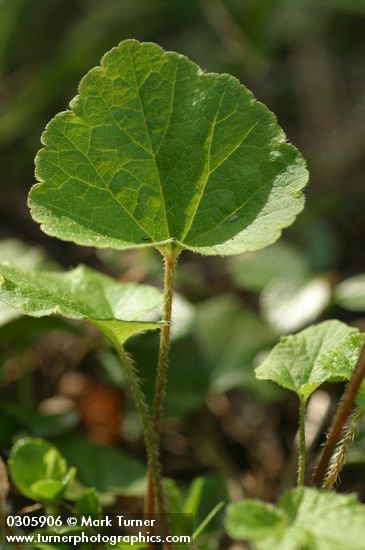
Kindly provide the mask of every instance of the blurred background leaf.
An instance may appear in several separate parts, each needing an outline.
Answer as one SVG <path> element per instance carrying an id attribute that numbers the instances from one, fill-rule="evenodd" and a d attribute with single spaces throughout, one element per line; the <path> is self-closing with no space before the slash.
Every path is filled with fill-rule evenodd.
<path id="1" fill-rule="evenodd" d="M 188 56 L 206 71 L 229 72 L 238 78 L 275 112 L 289 139 L 303 152 L 312 173 L 305 210 L 279 243 L 254 254 L 230 259 L 198 257 L 187 253 L 180 258 L 177 280 L 178 298 L 175 310 L 175 326 L 162 453 L 165 470 L 183 492 L 197 475 L 218 475 L 217 487 L 238 499 L 245 495 L 276 500 L 284 475 L 288 477 L 297 426 L 296 401 L 268 382 L 255 381 L 254 371 L 282 334 L 299 329 L 332 316 L 365 330 L 364 310 L 365 234 L 364 208 L 365 128 L 364 0 L 273 0 L 133 0 L 31 0 L 0 0 L 0 240 L 1 261 L 30 262 L 29 267 L 42 269 L 43 259 L 68 269 L 82 263 L 123 280 L 161 285 L 161 259 L 151 250 L 121 253 L 84 248 L 47 237 L 31 219 L 25 202 L 33 179 L 33 160 L 44 126 L 57 111 L 66 109 L 82 75 L 99 62 L 104 52 L 125 38 L 153 41 Z M 140 430 L 122 373 L 113 353 L 93 330 L 60 321 L 17 318 L 0 304 L 0 392 L 4 402 L 1 412 L 0 443 L 5 456 L 19 435 L 45 436 L 57 445 L 63 441 L 70 456 L 99 457 L 103 468 L 92 461 L 85 466 L 84 481 L 106 490 L 113 487 L 141 494 L 144 452 Z M 158 334 L 148 334 L 134 339 L 128 347 L 137 361 L 148 398 L 152 395 Z M 356 491 L 365 498 L 364 467 L 358 457 L 363 451 L 363 436 L 357 449 L 357 463 L 344 471 L 341 488 Z M 123 459 L 124 469 L 103 480 L 100 471 Z M 322 387 L 336 402 L 342 387 Z M 203 547 L 214 549 L 214 541 Z M 215 500 L 204 510 L 209 513 Z"/>

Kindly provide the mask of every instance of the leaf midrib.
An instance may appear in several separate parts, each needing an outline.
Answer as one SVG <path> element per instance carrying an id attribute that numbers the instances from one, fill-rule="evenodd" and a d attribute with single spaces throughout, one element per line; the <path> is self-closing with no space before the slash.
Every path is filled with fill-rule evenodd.
<path id="1" fill-rule="evenodd" d="M 149 129 L 146 118 L 143 104 L 137 80 L 134 60 L 130 48 L 128 48 L 128 52 L 132 66 L 133 70 L 133 77 L 134 77 L 136 93 L 139 101 L 141 113 L 143 118 L 145 128 L 147 137 L 149 142 L 151 154 L 154 164 L 158 182 L 159 188 L 163 209 L 166 231 L 167 235 L 167 239 L 171 239 L 169 224 L 168 223 L 166 207 L 161 180 L 160 174 L 156 159 L 156 154 L 153 148 L 150 134 Z M 175 80 L 176 81 L 177 68 L 176 67 Z M 169 125 L 168 122 L 167 129 Z M 171 112 L 170 115 L 171 118 Z"/>

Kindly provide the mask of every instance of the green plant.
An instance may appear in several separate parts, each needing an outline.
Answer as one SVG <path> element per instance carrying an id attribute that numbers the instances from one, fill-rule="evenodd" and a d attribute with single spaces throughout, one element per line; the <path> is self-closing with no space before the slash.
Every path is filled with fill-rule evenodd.
<path id="1" fill-rule="evenodd" d="M 300 458 L 298 466 L 298 484 L 303 486 L 305 477 L 305 413 L 307 401 L 311 394 L 325 381 L 337 381 L 350 379 L 361 348 L 365 338 L 359 331 L 335 320 L 331 320 L 310 327 L 292 336 L 283 337 L 266 359 L 256 370 L 256 375 L 259 379 L 271 380 L 288 389 L 297 393 L 300 401 Z"/>
<path id="2" fill-rule="evenodd" d="M 94 518 L 101 517 L 102 510 L 98 496 L 94 488 L 89 488 L 75 483 L 76 468 L 68 468 L 66 461 L 56 448 L 44 440 L 37 438 L 22 438 L 12 448 L 8 462 L 10 477 L 20 494 L 38 503 L 35 507 L 44 509 L 48 518 L 44 515 L 40 516 L 36 530 L 34 523 L 29 527 L 31 536 L 48 535 L 77 534 L 79 527 L 69 528 L 63 526 L 62 514 L 69 511 L 76 516 L 90 515 Z M 35 539 L 31 548 L 42 550 L 46 548 L 59 548 L 60 546 L 44 544 Z M 5 531 L 9 534 L 19 533 L 19 529 L 15 526 L 6 524 Z M 71 546 L 63 544 L 61 547 L 68 550 Z"/>
<path id="3" fill-rule="evenodd" d="M 333 550 L 346 547 L 352 550 L 359 550 L 363 546 L 365 507 L 354 498 L 329 492 L 325 493 L 313 488 L 303 487 L 306 478 L 305 473 L 306 446 L 305 439 L 305 415 L 307 402 L 310 396 L 322 383 L 349 380 L 330 429 L 318 466 L 313 475 L 313 484 L 327 490 L 332 489 L 343 466 L 348 449 L 355 436 L 358 425 L 365 412 L 363 399 L 365 368 L 365 335 L 339 321 L 331 320 L 310 327 L 294 335 L 283 337 L 256 371 L 257 379 L 271 380 L 297 394 L 300 402 L 299 427 L 299 451 L 297 489 L 285 493 L 281 498 L 277 507 L 255 500 L 248 499 L 229 506 L 226 517 L 226 531 L 235 539 L 245 539 L 251 542 L 257 550 L 264 550 L 278 546 L 289 550 L 310 549 Z"/>
<path id="4" fill-rule="evenodd" d="M 41 516 L 37 529 L 29 528 L 32 535 L 76 535 L 84 531 L 89 535 L 93 535 L 93 528 L 88 526 L 81 528 L 79 523 L 73 527 L 67 527 L 64 518 L 64 513 L 70 513 L 77 518 L 90 515 L 95 521 L 104 517 L 101 501 L 107 497 L 106 487 L 103 483 L 111 474 L 114 496 L 118 491 L 114 489 L 117 478 L 113 472 L 125 469 L 125 477 L 131 478 L 133 469 L 138 471 L 139 465 L 128 464 L 126 459 L 114 449 L 107 450 L 78 438 L 62 448 L 75 464 L 81 468 L 68 467 L 64 454 L 43 439 L 26 437 L 19 440 L 12 448 L 8 462 L 8 467 L 11 480 L 21 495 L 37 503 L 36 509 L 43 508 L 52 519 L 42 526 L 45 516 Z M 171 513 L 173 532 L 178 535 L 186 535 L 190 527 L 191 517 L 194 517 L 194 530 L 191 534 L 194 543 L 214 520 L 224 505 L 224 501 L 220 501 L 212 508 L 212 498 L 215 489 L 219 488 L 219 494 L 213 497 L 213 503 L 221 494 L 222 488 L 221 481 L 210 477 L 199 477 L 194 479 L 186 491 L 181 491 L 171 479 L 165 479 L 164 483 Z M 40 550 L 51 548 L 59 549 L 58 545 L 36 542 L 31 547 Z M 5 465 L 1 464 L 4 469 L 2 473 L 2 486 L 6 489 L 3 479 L 7 475 Z M 120 543 L 116 546 L 111 544 L 110 548 L 127 548 L 127 544 Z M 86 472 L 92 484 L 96 484 L 98 491 L 93 487 L 88 487 Z M 71 544 L 62 544 L 60 548 L 71 549 Z M 8 533 L 13 533 L 12 525 L 8 526 Z M 78 543 L 83 549 L 90 545 Z M 140 548 L 147 548 L 146 544 L 142 544 Z M 180 548 L 189 548 L 185 544 Z M 93 471 L 94 467 L 99 473 Z"/>
<path id="5" fill-rule="evenodd" d="M 142 423 L 151 468 L 155 473 L 158 468 L 158 460 L 152 427 L 142 391 L 133 363 L 124 351 L 123 344 L 129 337 L 140 332 L 159 328 L 159 323 L 143 320 L 161 304 L 161 293 L 156 289 L 143 285 L 123 284 L 83 266 L 67 273 L 47 272 L 40 273 L 9 265 L 2 265 L 0 269 L 2 280 L 0 291 L 1 299 L 8 305 L 16 308 L 26 314 L 38 317 L 56 313 L 72 319 L 86 319 L 95 325 L 114 346 L 128 379 L 133 397 Z"/>
<path id="6" fill-rule="evenodd" d="M 8 462 L 10 474 L 13 482 L 22 494 L 31 499 L 46 504 L 58 502 L 63 496 L 68 487 L 73 481 L 76 471 L 74 468 L 68 469 L 65 461 L 57 450 L 48 443 L 40 439 L 21 439 L 13 448 Z"/>
<path id="7" fill-rule="evenodd" d="M 268 550 L 274 548 L 281 548 L 287 550 L 339 550 L 345 548 L 353 550 L 360 550 L 363 546 L 363 540 L 365 533 L 365 506 L 361 505 L 353 496 L 347 496 L 334 493 L 323 493 L 315 489 L 306 487 L 301 487 L 283 494 L 277 507 L 272 505 L 253 500 L 242 501 L 231 505 L 228 509 L 226 519 L 226 528 L 232 538 L 249 540 L 257 550 Z"/>
<path id="8" fill-rule="evenodd" d="M 112 341 L 126 370 L 143 425 L 149 462 L 149 487 L 146 510 L 153 511 L 156 498 L 159 511 L 164 511 L 164 498 L 159 466 L 159 441 L 167 376 L 174 275 L 177 259 L 183 250 L 209 255 L 231 255 L 262 248 L 275 241 L 303 208 L 302 190 L 308 177 L 304 161 L 299 152 L 288 143 L 273 114 L 232 76 L 205 73 L 185 57 L 171 52 L 165 52 L 156 45 L 127 40 L 106 54 L 99 67 L 94 68 L 81 80 L 78 96 L 72 100 L 70 110 L 59 114 L 49 123 L 42 137 L 44 147 L 36 157 L 36 175 L 39 182 L 31 190 L 29 200 L 32 216 L 49 235 L 84 245 L 122 250 L 145 247 L 155 247 L 164 258 L 164 293 L 160 345 L 151 420 L 148 415 L 137 374 L 119 345 L 130 335 L 145 329 L 158 327 L 157 323 L 143 324 L 137 315 L 145 312 L 143 294 L 148 291 L 136 288 L 135 293 L 141 297 L 141 308 L 131 316 L 129 302 L 118 301 L 121 311 L 114 308 L 115 295 L 103 277 L 83 270 L 61 275 L 40 276 L 3 266 L 2 300 L 30 315 L 41 315 L 60 312 L 66 316 L 89 319 Z M 81 280 L 82 293 L 77 287 L 74 304 L 73 285 Z"/>
<path id="9" fill-rule="evenodd" d="M 32 216 L 47 234 L 82 245 L 118 250 L 157 248 L 164 261 L 163 293 L 149 286 L 121 283 L 83 266 L 68 272 L 32 270 L 33 265 L 0 264 L 0 298 L 9 308 L 9 315 L 16 316 L 16 310 L 36 318 L 56 314 L 75 320 L 86 320 L 98 328 L 115 349 L 126 374 L 143 429 L 148 462 L 146 512 L 183 511 L 199 515 L 196 538 L 222 507 L 221 498 L 202 513 L 204 479 L 196 479 L 185 494 L 161 475 L 159 449 L 168 369 L 175 273 L 180 254 L 186 250 L 200 254 L 228 256 L 260 250 L 275 242 L 303 207 L 303 190 L 308 176 L 302 156 L 286 139 L 273 114 L 232 76 L 206 73 L 182 55 L 164 51 L 156 45 L 127 39 L 105 55 L 101 63 L 81 80 L 78 93 L 67 110 L 50 121 L 42 137 L 43 146 L 36 158 L 36 183 L 28 196 Z M 358 425 L 365 412 L 363 379 L 365 370 L 364 345 L 365 335 L 341 322 L 332 319 L 282 338 L 256 370 L 257 379 L 271 381 L 296 393 L 299 399 L 299 451 L 297 488 L 284 494 L 276 507 L 249 498 L 229 506 L 226 518 L 227 533 L 234 539 L 246 539 L 260 549 L 270 548 L 335 550 L 350 544 L 353 550 L 361 549 L 364 533 L 365 508 L 355 498 L 306 487 L 306 449 L 305 426 L 306 407 L 311 394 L 324 382 L 349 381 L 331 428 L 312 484 L 328 490 L 335 484 Z M 299 251 L 281 243 L 254 256 L 246 255 L 233 261 L 233 275 L 240 286 L 262 292 L 261 303 L 265 319 L 280 333 L 298 329 L 310 322 L 329 305 L 331 292 L 329 279 L 315 274 Z M 236 383 L 241 374 L 236 364 L 251 362 L 256 352 L 275 341 L 275 333 L 254 316 L 231 306 L 232 297 L 223 297 L 222 302 L 206 303 L 196 311 L 195 344 L 204 348 L 204 360 L 211 371 L 202 385 L 226 390 Z M 78 513 L 102 513 L 95 488 L 78 488 L 73 482 L 75 471 L 52 445 L 40 439 L 22 439 L 13 448 L 8 465 L 13 483 L 24 496 L 37 501 L 52 512 L 69 499 Z M 123 348 L 129 337 L 152 330 L 160 330 L 159 352 L 154 379 L 152 410 L 147 406 L 139 370 Z M 129 460 L 116 450 L 103 450 L 81 438 L 60 449 L 74 463 L 91 454 L 99 465 L 103 456 L 111 464 Z M 335 286 L 334 299 L 348 309 L 363 309 L 363 275 Z M 91 460 L 86 469 L 80 464 L 79 473 L 85 484 L 107 492 L 110 484 L 104 479 L 95 480 L 95 463 Z M 233 333 L 226 337 L 232 322 L 242 330 L 250 326 L 244 357 Z M 292 313 L 309 290 L 321 299 L 295 317 Z M 230 373 L 220 372 L 219 363 L 229 340 L 232 345 L 223 363 Z M 139 482 L 141 469 L 137 463 L 135 479 Z M 290 285 L 285 277 L 290 265 Z M 122 475 L 115 483 L 123 485 Z"/>

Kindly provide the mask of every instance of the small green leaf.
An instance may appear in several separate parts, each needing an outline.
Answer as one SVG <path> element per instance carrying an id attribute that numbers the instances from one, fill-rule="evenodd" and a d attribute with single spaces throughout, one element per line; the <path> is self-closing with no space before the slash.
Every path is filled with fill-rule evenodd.
<path id="1" fill-rule="evenodd" d="M 25 438 L 18 441 L 12 449 L 8 463 L 10 475 L 13 482 L 22 494 L 31 499 L 46 503 L 56 501 L 60 499 L 70 483 L 73 481 L 75 474 L 75 468 L 68 469 L 66 461 L 57 450 L 52 445 L 41 439 L 33 438 Z"/>
<path id="2" fill-rule="evenodd" d="M 150 246 L 187 249 L 202 253 L 227 255 L 262 248 L 275 241 L 283 228 L 291 224 L 304 205 L 302 191 L 308 178 L 304 160 L 295 148 L 288 143 L 273 114 L 232 76 L 206 73 L 185 57 L 172 52 L 165 52 L 155 44 L 126 40 L 103 56 L 101 65 L 91 70 L 80 82 L 79 95 L 72 100 L 69 111 L 58 114 L 48 125 L 41 139 L 45 147 L 37 154 L 36 173 L 39 183 L 32 188 L 29 199 L 32 215 L 46 233 L 84 245 L 122 249 Z"/>
<path id="3" fill-rule="evenodd" d="M 194 531 L 193 536 L 193 540 L 195 541 L 206 529 L 214 518 L 215 518 L 220 511 L 224 506 L 225 503 L 222 501 L 212 508 L 212 509 L 209 513 Z"/>
<path id="4" fill-rule="evenodd" d="M 200 504 L 202 498 L 202 494 L 206 480 L 203 476 L 199 476 L 194 479 L 191 483 L 185 496 L 182 511 L 187 514 L 197 515 Z"/>
<path id="5" fill-rule="evenodd" d="M 227 490 L 226 481 L 219 475 L 212 475 L 195 478 L 190 485 L 185 493 L 182 511 L 187 514 L 193 514 L 194 522 L 194 531 L 202 525 L 214 509 L 218 512 L 221 506 L 221 503 L 227 501 Z M 222 528 L 220 515 L 215 515 L 209 519 L 209 524 L 208 531 Z M 204 524 L 205 532 L 206 532 L 208 524 Z"/>
<path id="6" fill-rule="evenodd" d="M 163 481 L 165 491 L 167 499 L 168 507 L 170 514 L 178 514 L 182 512 L 182 493 L 181 489 L 177 485 L 176 481 L 171 478 L 164 478 Z M 172 517 L 172 523 L 174 523 L 174 517 Z"/>
<path id="7" fill-rule="evenodd" d="M 64 486 L 62 482 L 57 480 L 49 479 L 43 479 L 45 480 L 40 480 L 32 484 L 30 488 L 30 492 L 33 499 L 42 502 L 53 502 L 59 499 L 62 495 L 64 491 Z"/>
<path id="8" fill-rule="evenodd" d="M 336 320 L 330 320 L 310 327 L 294 335 L 283 337 L 273 349 L 265 361 L 255 370 L 257 378 L 265 380 L 271 380 L 284 387 L 295 392 L 306 399 L 320 384 L 326 381 L 332 381 L 348 379 L 354 367 L 364 339 L 364 335 L 360 335 L 358 330 Z"/>
<path id="9" fill-rule="evenodd" d="M 321 366 L 325 373 L 332 373 L 330 381 L 339 381 L 348 380 L 351 378 L 354 368 L 359 357 L 360 351 L 365 340 L 365 333 L 354 332 L 349 334 L 341 343 L 323 355 L 321 362 Z"/>
<path id="10" fill-rule="evenodd" d="M 253 500 L 246 500 L 230 505 L 227 511 L 226 520 L 226 528 L 229 535 L 235 540 L 245 540 L 251 543 L 254 550 L 272 550 L 277 548 L 281 550 L 342 550 L 346 549 L 357 550 L 362 550 L 364 546 L 365 528 L 365 506 L 359 503 L 355 497 L 337 494 L 333 492 L 322 492 L 316 489 L 308 488 L 298 488 L 284 494 L 280 500 L 277 507 L 261 502 Z"/>
<path id="11" fill-rule="evenodd" d="M 77 500 L 75 503 L 75 508 L 81 515 L 85 515 L 89 516 L 90 515 L 96 518 L 100 516 L 102 512 L 102 510 L 96 490 L 93 488 L 88 488 Z"/>
<path id="12" fill-rule="evenodd" d="M 359 274 L 345 280 L 335 287 L 335 301 L 344 308 L 353 311 L 365 311 L 365 274 Z"/>
<path id="13" fill-rule="evenodd" d="M 110 339 L 117 339 L 121 344 L 130 336 L 139 332 L 159 328 L 159 323 L 146 321 L 161 303 L 161 295 L 159 291 L 149 286 L 133 284 L 122 284 L 109 277 L 84 266 L 80 266 L 73 270 L 65 273 L 49 272 L 37 272 L 2 264 L 0 268 L 0 274 L 3 278 L 0 284 L 0 300 L 28 315 L 39 317 L 54 314 L 60 314 L 73 319 L 83 319 L 88 320 L 94 324 Z"/>

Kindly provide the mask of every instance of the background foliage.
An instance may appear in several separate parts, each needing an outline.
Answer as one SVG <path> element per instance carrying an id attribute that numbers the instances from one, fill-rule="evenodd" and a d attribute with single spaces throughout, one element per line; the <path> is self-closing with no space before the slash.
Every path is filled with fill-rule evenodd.
<path id="1" fill-rule="evenodd" d="M 363 64 L 365 0 L 297 0 L 185 0 L 51 0 L 0 0 L 0 252 L 3 260 L 10 259 L 22 266 L 72 268 L 81 262 L 124 281 L 143 282 L 160 286 L 160 258 L 151 250 L 117 253 L 86 248 L 46 237 L 31 219 L 25 200 L 33 180 L 33 161 L 45 123 L 57 112 L 66 108 L 81 76 L 99 61 L 102 54 L 121 40 L 129 37 L 156 42 L 166 48 L 185 54 L 208 71 L 228 72 L 236 76 L 275 112 L 289 139 L 303 152 L 312 173 L 305 210 L 280 243 L 262 252 L 228 259 L 199 257 L 186 252 L 180 261 L 167 411 L 163 440 L 163 458 L 165 473 L 183 487 L 200 474 L 208 476 L 205 488 L 207 513 L 226 491 L 224 477 L 233 496 L 247 495 L 273 500 L 295 477 L 296 398 L 267 382 L 256 382 L 253 370 L 282 334 L 301 329 L 311 322 L 336 317 L 364 330 L 365 292 L 364 219 L 365 69 Z M 0 444 L 5 457 L 19 435 L 45 436 L 63 452 L 71 466 L 77 465 L 79 480 L 100 490 L 106 503 L 117 495 L 123 500 L 143 494 L 143 445 L 135 413 L 114 355 L 92 328 L 55 318 L 43 320 L 18 317 L 10 307 L 0 306 L 0 371 L 1 411 Z M 147 394 L 151 387 L 158 337 L 151 334 L 137 337 L 128 345 L 141 368 Z M 361 482 L 365 429 L 351 455 L 339 489 L 356 491 L 365 498 L 365 487 Z M 329 384 L 315 394 L 309 405 L 308 418 L 326 418 L 341 388 Z M 122 475 L 120 467 L 99 468 L 93 460 L 110 464 L 124 461 L 129 476 Z M 318 449 L 320 424 L 312 420 L 312 450 Z"/>

